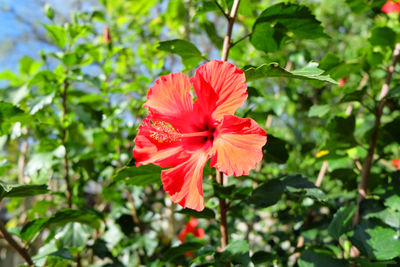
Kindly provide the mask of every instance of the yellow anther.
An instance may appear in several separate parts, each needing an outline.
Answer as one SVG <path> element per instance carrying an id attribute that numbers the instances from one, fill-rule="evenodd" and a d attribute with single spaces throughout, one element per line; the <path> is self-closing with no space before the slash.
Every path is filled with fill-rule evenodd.
<path id="1" fill-rule="evenodd" d="M 153 129 L 150 133 L 150 137 L 159 142 L 160 143 L 170 143 L 178 141 L 181 141 L 182 134 L 170 124 L 163 121 L 154 121 L 152 125 Z"/>

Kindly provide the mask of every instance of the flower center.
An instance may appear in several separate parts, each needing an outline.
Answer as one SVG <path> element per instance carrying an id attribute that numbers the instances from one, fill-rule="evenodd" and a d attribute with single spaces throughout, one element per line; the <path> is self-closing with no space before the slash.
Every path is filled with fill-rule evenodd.
<path id="1" fill-rule="evenodd" d="M 207 139 L 213 140 L 213 131 L 208 130 L 195 132 L 191 133 L 180 133 L 178 129 L 176 129 L 169 123 L 167 123 L 163 121 L 156 121 L 152 123 L 152 130 L 150 130 L 150 137 L 160 143 L 170 143 L 178 141 L 182 141 L 182 138 L 193 137 L 204 137 L 206 141 Z"/>
<path id="2" fill-rule="evenodd" d="M 177 141 L 181 141 L 182 134 L 170 124 L 162 121 L 157 121 L 153 122 L 152 126 L 154 130 L 150 131 L 150 137 L 159 142 L 160 143 L 171 143 Z"/>

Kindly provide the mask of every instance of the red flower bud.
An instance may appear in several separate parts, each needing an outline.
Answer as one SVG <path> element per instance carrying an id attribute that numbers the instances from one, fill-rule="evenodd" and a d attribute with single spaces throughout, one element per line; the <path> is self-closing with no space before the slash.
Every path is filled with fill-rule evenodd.
<path id="1" fill-rule="evenodd" d="M 342 78 L 340 81 L 339 79 L 338 85 L 339 87 L 343 87 L 347 81 L 348 79 L 348 77 L 346 77 Z"/>

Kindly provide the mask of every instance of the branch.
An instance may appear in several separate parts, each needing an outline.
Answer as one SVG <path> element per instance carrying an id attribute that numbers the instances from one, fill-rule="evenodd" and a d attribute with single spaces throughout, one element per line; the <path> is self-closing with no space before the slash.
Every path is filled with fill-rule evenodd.
<path id="1" fill-rule="evenodd" d="M 126 191 L 126 195 L 128 200 L 132 207 L 131 209 L 131 213 L 133 218 L 134 223 L 138 226 L 141 236 L 142 235 L 144 234 L 144 230 L 137 214 L 137 212 L 134 203 L 133 199 L 129 190 L 127 188 Z"/>
<path id="2" fill-rule="evenodd" d="M 325 176 L 328 166 L 328 161 L 326 160 L 324 161 L 323 162 L 321 168 L 316 181 L 315 184 L 316 187 L 320 187 Z"/>
<path id="3" fill-rule="evenodd" d="M 64 121 L 66 117 L 67 111 L 67 92 L 69 85 L 68 79 L 65 79 L 63 84 L 62 105 L 62 124 L 63 122 L 62 129 L 62 143 L 66 151 L 65 150 L 64 161 L 64 169 L 65 177 L 64 177 L 67 187 L 67 193 L 68 207 L 71 208 L 72 206 L 72 190 L 70 182 L 69 171 L 69 163 L 68 154 L 66 148 L 66 135 L 67 137 L 66 129 L 64 126 Z"/>
<path id="4" fill-rule="evenodd" d="M 225 17 L 226 18 L 229 20 L 229 16 L 228 15 L 222 7 L 218 2 L 217 0 L 214 0 L 215 5 L 216 5 L 221 12 Z"/>
<path id="5" fill-rule="evenodd" d="M 16 250 L 29 266 L 34 266 L 34 264 L 31 258 L 26 249 L 25 249 L 18 244 L 11 235 L 6 229 L 2 221 L 0 219 L 0 230 L 6 240 L 10 246 L 11 246 Z"/>
<path id="6" fill-rule="evenodd" d="M 251 33 L 247 34 L 246 35 L 242 37 L 238 40 L 232 43 L 231 42 L 230 48 L 231 48 L 236 45 L 240 42 L 251 36 Z"/>
<path id="7" fill-rule="evenodd" d="M 378 137 L 380 123 L 383 112 L 383 109 L 386 104 L 386 99 L 383 98 L 388 94 L 390 84 L 395 69 L 395 65 L 396 65 L 400 58 L 400 43 L 397 43 L 394 50 L 393 55 L 392 63 L 388 68 L 385 82 L 382 87 L 379 97 L 380 102 L 375 114 L 374 128 L 371 137 L 369 144 L 368 152 L 361 174 L 361 179 L 358 190 L 358 194 L 357 207 L 353 220 L 353 225 L 357 224 L 360 220 L 360 204 L 366 196 L 366 194 L 370 172 L 372 165 L 373 157 Z"/>
<path id="8" fill-rule="evenodd" d="M 229 241 L 228 231 L 227 224 L 227 213 L 228 207 L 227 207 L 225 199 L 221 198 L 219 199 L 220 217 L 220 222 L 221 242 L 221 249 L 223 249 L 228 245 Z M 222 186 L 224 186 L 224 177 L 223 173 L 217 171 L 216 176 L 217 183 Z"/>
<path id="9" fill-rule="evenodd" d="M 228 59 L 229 51 L 229 50 L 231 46 L 231 39 L 232 31 L 235 20 L 236 15 L 240 1 L 241 0 L 234 0 L 234 2 L 232 6 L 232 8 L 228 17 L 228 22 L 227 33 L 224 39 L 222 54 L 221 59 L 222 61 L 226 61 Z"/>

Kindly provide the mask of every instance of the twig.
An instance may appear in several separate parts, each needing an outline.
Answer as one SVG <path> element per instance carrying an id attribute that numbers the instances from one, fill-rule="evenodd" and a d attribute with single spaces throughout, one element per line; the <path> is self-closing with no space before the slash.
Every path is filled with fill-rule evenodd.
<path id="1" fill-rule="evenodd" d="M 229 50 L 231 46 L 231 39 L 232 31 L 235 20 L 236 15 L 240 1 L 241 0 L 234 0 L 234 2 L 232 6 L 232 8 L 228 17 L 227 16 L 228 22 L 227 33 L 225 36 L 223 46 L 222 54 L 221 59 L 222 61 L 226 61 L 228 59 L 229 51 Z"/>
<path id="2" fill-rule="evenodd" d="M 69 171 L 69 163 L 68 154 L 66 148 L 66 138 L 67 136 L 66 129 L 64 126 L 65 119 L 67 114 L 67 92 L 69 85 L 68 79 L 65 79 L 63 84 L 62 105 L 62 124 L 63 122 L 62 129 L 62 143 L 65 149 L 64 162 L 64 171 L 65 177 L 64 177 L 67 187 L 67 193 L 68 207 L 71 208 L 72 206 L 72 190 L 70 182 Z"/>
<path id="3" fill-rule="evenodd" d="M 223 15 L 228 19 L 229 19 L 229 16 L 228 15 L 222 7 L 218 2 L 217 0 L 214 0 L 215 5 L 216 5 Z"/>
<path id="4" fill-rule="evenodd" d="M 383 112 L 383 109 L 386 104 L 386 99 L 384 99 L 389 90 L 390 83 L 395 69 L 395 65 L 396 65 L 400 58 L 400 43 L 397 43 L 394 50 L 393 55 L 392 63 L 387 70 L 386 80 L 381 89 L 379 97 L 380 102 L 377 110 L 375 116 L 374 127 L 369 144 L 368 153 L 363 166 L 361 174 L 361 180 L 359 185 L 358 192 L 357 208 L 355 214 L 353 218 L 353 225 L 357 224 L 360 220 L 360 204 L 366 196 L 366 194 L 370 172 L 372 165 L 373 157 L 378 137 L 380 123 Z"/>
<path id="5" fill-rule="evenodd" d="M 227 207 L 225 199 L 221 198 L 219 199 L 220 217 L 220 222 L 221 242 L 221 248 L 222 250 L 228 245 L 229 241 L 228 231 L 227 224 Z M 223 173 L 217 171 L 216 176 L 217 183 L 222 186 L 224 186 L 224 178 Z"/>
<path id="6" fill-rule="evenodd" d="M 246 35 L 242 37 L 238 40 L 232 43 L 231 44 L 230 48 L 231 48 L 236 45 L 240 42 L 244 40 L 250 36 L 251 36 L 251 33 L 247 34 Z"/>
<path id="7" fill-rule="evenodd" d="M 138 226 L 140 233 L 141 234 L 143 235 L 144 234 L 144 230 L 142 226 L 138 216 L 137 213 L 134 203 L 134 201 L 129 190 L 127 188 L 126 191 L 126 195 L 128 200 L 132 207 L 131 209 L 131 213 L 133 218 L 134 223 Z"/>
<path id="8" fill-rule="evenodd" d="M 18 252 L 28 265 L 29 266 L 34 266 L 34 264 L 31 258 L 26 249 L 20 246 L 14 239 L 11 235 L 6 229 L 2 221 L 0 219 L 0 230 L 4 238 L 8 243 L 11 246 Z"/>
<path id="9" fill-rule="evenodd" d="M 328 166 L 328 161 L 326 160 L 324 161 L 323 162 L 321 168 L 316 181 L 315 184 L 316 187 L 320 187 L 325 176 Z"/>

